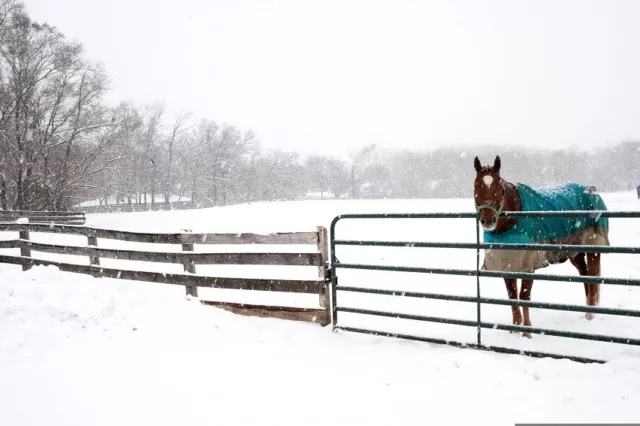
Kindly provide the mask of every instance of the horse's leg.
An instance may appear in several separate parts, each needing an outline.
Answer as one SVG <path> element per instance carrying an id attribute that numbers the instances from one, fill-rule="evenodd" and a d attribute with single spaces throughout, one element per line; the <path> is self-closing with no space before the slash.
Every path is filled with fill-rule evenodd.
<path id="1" fill-rule="evenodd" d="M 517 291 L 517 279 L 509 279 L 505 278 L 504 280 L 505 282 L 509 299 L 517 299 L 518 296 Z M 519 306 L 515 305 L 512 305 L 512 322 L 514 325 L 518 325 L 522 324 L 522 319 L 520 311 Z M 511 333 L 515 333 L 512 330 Z"/>
<path id="2" fill-rule="evenodd" d="M 572 264 L 577 268 L 581 276 L 593 275 L 590 266 L 591 263 L 594 263 L 591 258 L 591 254 L 587 254 L 587 261 L 585 261 L 585 253 L 578 253 L 575 257 L 571 259 Z M 586 302 L 587 306 L 593 306 L 593 300 L 594 284 L 584 283 Z M 585 317 L 589 320 L 593 319 L 593 314 L 589 312 L 585 313 Z M 598 265 L 598 275 L 599 273 L 599 263 Z"/>
<path id="3" fill-rule="evenodd" d="M 574 257 L 569 259 L 571 262 L 578 271 L 581 276 L 588 275 L 588 271 L 587 266 L 585 259 L 585 253 L 579 253 Z M 590 288 L 588 284 L 584 283 L 585 296 L 588 302 Z"/>
<path id="4" fill-rule="evenodd" d="M 600 266 L 600 253 L 587 253 L 587 275 L 592 276 L 600 276 L 601 272 Z M 587 298 L 587 306 L 595 306 L 599 305 L 599 296 L 600 284 L 586 284 L 590 289 Z M 585 316 L 588 320 L 592 320 L 595 314 L 591 313 L 586 313 Z"/>
<path id="5" fill-rule="evenodd" d="M 523 279 L 522 282 L 520 294 L 520 300 L 530 301 L 531 297 L 531 293 L 533 282 L 533 280 L 527 280 Z M 523 326 L 532 326 L 530 319 L 529 312 L 529 307 L 522 307 L 524 318 Z M 523 337 L 532 338 L 531 334 L 527 332 L 523 332 Z"/>

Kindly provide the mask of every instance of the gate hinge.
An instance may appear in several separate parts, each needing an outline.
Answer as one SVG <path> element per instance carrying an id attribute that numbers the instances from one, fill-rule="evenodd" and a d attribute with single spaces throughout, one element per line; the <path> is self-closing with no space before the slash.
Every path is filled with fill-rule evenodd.
<path id="1" fill-rule="evenodd" d="M 323 278 L 325 282 L 330 282 L 331 280 L 333 271 L 328 261 L 327 263 L 326 261 L 324 271 L 324 276 Z"/>

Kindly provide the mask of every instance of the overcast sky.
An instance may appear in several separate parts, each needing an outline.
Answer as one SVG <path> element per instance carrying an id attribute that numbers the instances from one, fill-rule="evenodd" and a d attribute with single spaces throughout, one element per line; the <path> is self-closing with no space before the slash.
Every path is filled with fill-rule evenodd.
<path id="1" fill-rule="evenodd" d="M 109 101 L 130 100 L 141 103 L 163 100 L 172 108 L 192 111 L 197 115 L 255 130 L 266 147 L 312 152 L 334 151 L 342 156 L 349 149 L 372 143 L 398 148 L 425 149 L 447 144 L 500 143 L 553 147 L 574 145 L 601 146 L 640 136 L 640 1 L 535 0 L 531 1 L 439 0 L 354 0 L 282 1 L 260 0 L 23 0 L 34 19 L 52 24 L 70 38 L 83 42 L 89 58 L 103 63 L 113 83 Z"/>

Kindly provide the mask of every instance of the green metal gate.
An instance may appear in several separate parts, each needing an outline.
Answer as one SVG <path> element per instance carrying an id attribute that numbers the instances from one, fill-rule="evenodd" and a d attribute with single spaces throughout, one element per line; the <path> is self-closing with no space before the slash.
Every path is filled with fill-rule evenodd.
<path id="1" fill-rule="evenodd" d="M 482 329 L 491 329 L 511 331 L 621 344 L 640 346 L 640 339 L 523 326 L 492 323 L 482 320 L 482 305 L 523 306 L 562 311 L 587 312 L 609 315 L 640 317 L 640 310 L 635 310 L 590 306 L 491 298 L 481 296 L 480 281 L 482 277 L 527 279 L 625 286 L 640 286 L 640 278 L 619 278 L 522 273 L 513 273 L 481 270 L 480 251 L 487 249 L 541 250 L 570 252 L 636 254 L 640 253 L 640 247 L 560 245 L 550 244 L 487 244 L 481 242 L 479 219 L 476 213 L 395 213 L 391 214 L 346 214 L 335 217 L 331 224 L 330 231 L 331 263 L 330 268 L 332 296 L 332 329 L 385 336 L 463 347 L 540 357 L 564 358 L 582 362 L 604 362 L 604 360 L 539 351 L 525 351 L 506 347 L 484 345 L 482 341 Z M 351 219 L 475 219 L 476 241 L 471 243 L 402 241 L 379 241 L 345 240 L 336 235 L 336 226 L 339 222 Z M 341 263 L 336 256 L 336 246 L 353 246 L 402 247 L 476 250 L 476 267 L 472 269 L 426 268 L 410 266 L 392 266 L 369 264 Z M 341 269 L 408 272 L 476 277 L 476 296 L 461 296 L 421 292 L 411 292 L 339 285 L 339 273 Z M 472 303 L 476 305 L 477 315 L 475 321 L 346 307 L 340 305 L 340 292 L 383 295 L 393 297 L 418 298 Z M 477 343 L 463 343 L 446 339 L 425 337 L 344 326 L 339 324 L 340 312 L 449 324 L 477 328 Z M 565 211 L 561 212 L 503 212 L 504 217 L 591 217 L 595 215 L 612 218 L 640 218 L 640 212 L 626 211 Z"/>

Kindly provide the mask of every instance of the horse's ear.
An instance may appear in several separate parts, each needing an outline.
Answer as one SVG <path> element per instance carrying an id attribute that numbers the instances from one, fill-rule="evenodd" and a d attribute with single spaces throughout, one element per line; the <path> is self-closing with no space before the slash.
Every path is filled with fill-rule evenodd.
<path id="1" fill-rule="evenodd" d="M 499 172 L 501 167 L 501 161 L 500 156 L 496 156 L 495 160 L 494 161 L 494 165 L 493 167 L 496 172 Z"/>
<path id="2" fill-rule="evenodd" d="M 476 156 L 474 160 L 474 166 L 477 173 L 478 171 L 478 174 L 481 170 L 481 164 L 479 158 Z"/>

